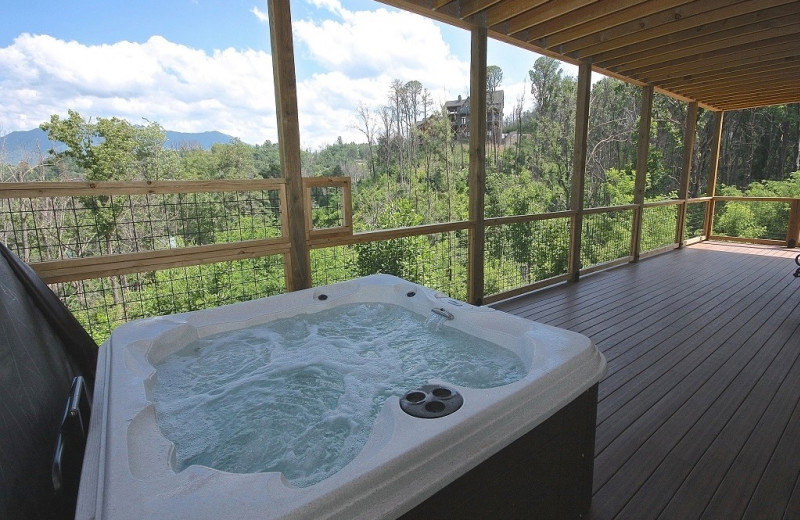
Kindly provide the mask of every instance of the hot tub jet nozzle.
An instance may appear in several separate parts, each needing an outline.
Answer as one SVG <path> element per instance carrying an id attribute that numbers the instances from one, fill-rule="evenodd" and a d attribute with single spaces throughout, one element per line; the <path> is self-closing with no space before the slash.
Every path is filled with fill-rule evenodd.
<path id="1" fill-rule="evenodd" d="M 434 308 L 433 307 L 432 312 L 445 318 L 448 320 L 452 320 L 454 319 L 454 315 L 448 311 L 443 308 Z"/>

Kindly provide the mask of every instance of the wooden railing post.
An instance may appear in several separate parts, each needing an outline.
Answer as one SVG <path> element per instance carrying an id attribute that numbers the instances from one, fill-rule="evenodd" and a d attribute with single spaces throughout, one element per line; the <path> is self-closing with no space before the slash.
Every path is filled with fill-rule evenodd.
<path id="1" fill-rule="evenodd" d="M 482 305 L 484 293 L 484 261 L 485 239 L 484 213 L 485 173 L 486 111 L 487 31 L 485 27 L 474 27 L 471 33 L 470 101 L 469 176 L 469 218 L 472 225 L 469 234 L 468 300 L 473 304 Z"/>
<path id="2" fill-rule="evenodd" d="M 689 194 L 689 187 L 691 176 L 691 172 L 696 134 L 696 128 L 698 109 L 698 102 L 691 102 L 688 107 L 684 130 L 683 153 L 683 162 L 678 197 L 682 202 L 677 211 L 676 232 L 675 241 L 680 249 L 684 244 L 685 224 L 688 205 L 687 201 Z"/>
<path id="3" fill-rule="evenodd" d="M 636 175 L 633 202 L 636 206 L 633 216 L 630 251 L 632 261 L 636 262 L 640 259 L 643 207 L 645 195 L 647 172 L 647 162 L 649 153 L 650 131 L 653 97 L 654 90 L 652 86 L 644 86 L 643 91 L 639 128 L 639 136 L 637 154 Z"/>
<path id="4" fill-rule="evenodd" d="M 590 97 L 591 93 L 591 62 L 582 62 L 579 67 L 579 71 L 577 91 L 576 118 L 571 189 L 570 204 L 570 209 L 574 212 L 572 220 L 570 238 L 570 250 L 568 264 L 568 276 L 571 281 L 578 281 L 581 264 L 581 243 L 586 163 Z"/>
<path id="5" fill-rule="evenodd" d="M 713 140 L 711 146 L 711 155 L 709 169 L 707 189 L 707 196 L 712 198 L 708 203 L 704 229 L 704 234 L 707 241 L 713 232 L 713 222 L 715 211 L 715 193 L 718 170 L 724 115 L 724 111 L 714 112 L 714 129 Z"/>
<path id="6" fill-rule="evenodd" d="M 786 243 L 788 248 L 795 248 L 800 240 L 800 198 L 796 198 L 791 202 L 787 234 Z"/>
<path id="7" fill-rule="evenodd" d="M 287 180 L 286 208 L 290 243 L 289 262 L 285 262 L 287 291 L 303 289 L 312 286 L 309 248 L 306 241 L 306 235 L 303 198 L 303 187 L 301 170 L 296 78 L 294 62 L 290 6 L 289 0 L 268 0 L 268 8 L 277 120 L 279 148 L 282 174 Z"/>

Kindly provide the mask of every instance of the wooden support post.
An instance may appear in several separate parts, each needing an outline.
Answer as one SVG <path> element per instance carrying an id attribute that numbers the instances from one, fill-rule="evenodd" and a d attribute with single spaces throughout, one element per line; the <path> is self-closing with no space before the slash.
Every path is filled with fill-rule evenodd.
<path id="1" fill-rule="evenodd" d="M 675 241 L 680 249 L 684 244 L 685 225 L 688 205 L 689 187 L 691 176 L 691 172 L 696 134 L 696 127 L 698 111 L 698 102 L 691 102 L 688 107 L 684 130 L 683 153 L 683 163 L 678 196 L 682 202 L 678 207 Z"/>
<path id="2" fill-rule="evenodd" d="M 487 31 L 485 27 L 475 27 L 471 33 L 470 101 L 469 176 L 469 218 L 472 225 L 469 235 L 468 299 L 471 303 L 479 305 L 483 303 L 484 289 L 484 261 L 485 239 L 484 215 L 485 171 L 486 116 L 487 112 L 486 91 L 487 56 Z"/>
<path id="3" fill-rule="evenodd" d="M 791 202 L 787 234 L 787 248 L 795 248 L 800 240 L 800 198 L 796 198 Z"/>
<path id="4" fill-rule="evenodd" d="M 711 147 L 711 154 L 706 195 L 713 198 L 708 202 L 704 229 L 704 233 L 706 241 L 713 234 L 713 222 L 715 211 L 715 200 L 714 200 L 718 170 L 724 115 L 724 111 L 719 111 L 714 113 L 714 132 Z"/>
<path id="5" fill-rule="evenodd" d="M 638 262 L 640 256 L 642 228 L 643 206 L 644 202 L 647 176 L 647 163 L 649 154 L 650 130 L 654 90 L 652 86 L 644 86 L 643 91 L 639 127 L 639 134 L 637 155 L 636 174 L 633 203 L 635 206 L 632 227 L 630 253 L 633 262 Z"/>
<path id="6" fill-rule="evenodd" d="M 591 91 L 591 62 L 582 62 L 579 67 L 579 72 L 577 90 L 576 118 L 570 204 L 570 210 L 574 212 L 571 225 L 570 246 L 570 251 L 568 263 L 568 276 L 570 281 L 578 281 L 581 264 L 581 241 L 586 163 L 588 140 L 589 107 Z"/>
<path id="7" fill-rule="evenodd" d="M 268 0 L 268 7 L 277 119 L 279 147 L 282 174 L 287 181 L 286 211 L 288 216 L 290 247 L 290 262 L 284 264 L 287 270 L 287 292 L 311 287 L 311 274 L 309 250 L 306 239 L 301 169 L 296 77 L 294 63 L 290 5 L 289 0 Z"/>

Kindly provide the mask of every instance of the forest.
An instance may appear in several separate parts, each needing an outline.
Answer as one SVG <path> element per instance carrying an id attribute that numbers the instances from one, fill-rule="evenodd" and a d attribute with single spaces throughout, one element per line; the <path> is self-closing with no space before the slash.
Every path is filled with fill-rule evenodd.
<path id="1" fill-rule="evenodd" d="M 463 221 L 468 218 L 468 143 L 455 135 L 444 106 L 433 106 L 431 93 L 417 80 L 395 80 L 388 86 L 385 106 L 354 106 L 354 115 L 364 143 L 344 143 L 341 138 L 322 149 L 302 151 L 302 175 L 352 178 L 354 232 Z M 73 197 L 62 200 L 2 200 L 0 238 L 28 262 L 274 237 L 281 234 L 275 192 L 205 193 L 162 196 L 156 204 L 149 197 Z M 54 115 L 40 126 L 52 140 L 64 142 L 68 148 L 27 163 L 2 164 L 1 182 L 272 179 L 282 176 L 277 143 L 250 145 L 236 139 L 210 148 L 164 148 L 165 131 L 156 121 L 137 126 L 119 118 L 88 118 L 70 109 L 66 118 Z M 576 78 L 563 73 L 557 60 L 541 57 L 531 67 L 524 96 L 504 103 L 503 135 L 487 140 L 486 218 L 563 211 L 569 209 L 576 102 Z M 117 323 L 137 317 L 178 312 L 283 292 L 283 259 L 273 256 L 232 263 L 214 264 L 58 284 L 59 294 L 99 340 Z M 725 113 L 717 194 L 800 197 L 800 105 L 783 105 Z M 467 231 L 462 230 L 311 250 L 314 285 L 379 272 L 392 273 L 442 290 L 457 298 L 465 298 Z M 584 206 L 591 208 L 632 204 L 642 88 L 606 77 L 592 85 Z M 549 219 L 487 228 L 485 288 L 488 294 L 561 274 L 566 268 L 568 218 Z M 647 174 L 646 201 L 677 199 L 687 103 L 656 93 L 653 106 Z M 756 207 L 731 201 L 720 206 L 714 232 L 740 236 L 770 236 L 783 206 Z M 582 264 L 591 265 L 629 246 L 630 216 L 619 211 L 597 223 L 598 244 L 588 246 Z M 705 196 L 713 128 L 713 113 L 700 110 L 692 166 L 690 197 Z M 338 219 L 339 193 L 335 190 L 315 190 L 315 223 L 324 226 Z M 675 206 L 668 206 L 644 232 L 673 239 Z M 488 89 L 502 90 L 502 69 L 489 66 Z"/>

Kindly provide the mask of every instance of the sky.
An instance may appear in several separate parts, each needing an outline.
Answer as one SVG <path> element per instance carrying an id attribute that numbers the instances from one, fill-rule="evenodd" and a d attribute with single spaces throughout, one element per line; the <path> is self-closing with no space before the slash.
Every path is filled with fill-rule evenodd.
<path id="1" fill-rule="evenodd" d="M 55 114 L 65 117 L 69 108 L 88 118 L 119 116 L 135 124 L 155 122 L 168 130 L 184 132 L 220 131 L 252 144 L 278 140 L 266 2 L 254 0 L 81 0 L 69 3 L 46 0 L 4 0 L 0 28 L 0 135 L 35 128 Z M 436 104 L 468 94 L 470 37 L 469 32 L 368 0 L 291 0 L 301 142 L 304 149 L 318 149 L 341 138 L 346 142 L 366 142 L 358 128 L 357 109 L 360 103 L 372 109 L 385 105 L 392 80 L 419 81 L 429 90 Z M 488 64 L 502 67 L 507 114 L 527 85 L 527 73 L 539 55 L 489 39 Z"/>

